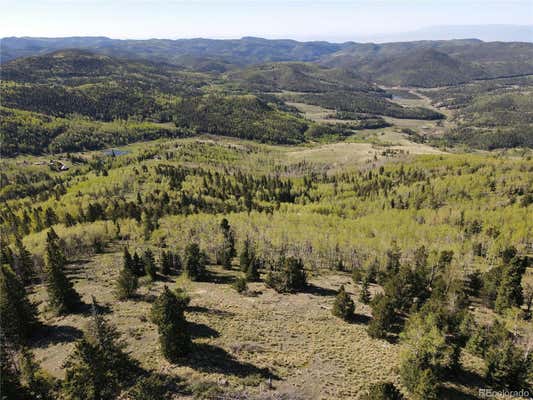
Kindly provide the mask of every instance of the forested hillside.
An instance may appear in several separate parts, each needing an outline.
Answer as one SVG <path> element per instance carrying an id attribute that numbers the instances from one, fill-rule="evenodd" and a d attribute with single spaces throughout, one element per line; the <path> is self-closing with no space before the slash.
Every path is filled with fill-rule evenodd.
<path id="1" fill-rule="evenodd" d="M 385 144 L 352 143 L 350 148 L 363 150 L 341 166 L 323 159 L 318 147 L 272 146 L 213 136 L 136 144 L 110 152 L 72 153 L 55 161 L 70 167 L 66 172 L 46 163 L 47 157 L 2 159 L 1 192 L 2 269 L 0 275 L 4 337 L 2 384 L 10 398 L 84 399 L 89 398 L 168 399 L 173 397 L 215 399 L 306 399 L 313 394 L 327 399 L 372 399 L 371 393 L 394 393 L 395 398 L 411 400 L 477 398 L 480 388 L 520 390 L 531 386 L 531 324 L 532 274 L 530 252 L 533 165 L 530 151 L 487 155 L 441 154 L 413 156 Z M 328 153 L 343 151 L 350 143 L 323 146 Z"/>
<path id="2" fill-rule="evenodd" d="M 126 60 L 73 49 L 11 61 L 2 65 L 3 80 L 0 84 L 2 92 L 1 153 L 9 156 L 26 153 L 58 152 L 88 150 L 166 137 L 184 137 L 192 134 L 207 133 L 257 140 L 263 142 L 285 144 L 350 136 L 359 130 L 380 128 L 389 125 L 378 116 L 432 120 L 443 118 L 440 113 L 426 108 L 404 106 L 390 101 L 391 95 L 372 83 L 345 69 L 326 68 L 304 63 L 279 63 L 247 68 L 229 73 L 200 72 L 163 63 Z M 287 104 L 285 100 L 305 102 L 343 111 L 356 112 L 346 121 L 325 120 L 321 121 L 310 120 L 295 108 Z"/>
<path id="3" fill-rule="evenodd" d="M 12 38 L 2 38 L 2 63 L 21 57 L 40 55 L 58 50 L 77 48 L 115 57 L 163 62 L 184 66 L 203 71 L 221 72 L 248 65 L 285 61 L 298 61 L 315 62 L 332 67 L 348 68 L 367 79 L 388 85 L 431 87 L 468 82 L 474 79 L 480 79 L 533 74 L 533 43 L 484 42 L 477 40 L 424 41 L 380 44 L 347 42 L 340 44 L 324 42 L 299 42 L 291 40 L 271 40 L 249 37 L 236 40 L 188 39 L 172 40 L 116 40 L 102 37 L 50 38 Z"/>
<path id="4" fill-rule="evenodd" d="M 424 87 L 434 87 L 468 82 L 477 79 L 489 79 L 512 76 L 529 75 L 533 74 L 533 44 L 526 43 L 483 42 L 479 40 L 450 40 L 448 41 L 423 41 L 399 43 L 373 44 L 354 44 L 321 60 L 323 64 L 336 67 L 340 66 L 353 68 L 360 74 L 381 84 L 392 85 Z"/>
<path id="5" fill-rule="evenodd" d="M 444 109 L 453 110 L 453 126 L 446 136 L 450 143 L 457 144 L 465 144 L 477 148 L 488 149 L 516 147 L 532 147 L 533 129 L 531 94 L 533 82 L 532 76 L 522 78 L 513 78 L 479 82 L 453 87 L 431 90 L 424 93 L 432 99 L 434 105 Z"/>
<path id="6" fill-rule="evenodd" d="M 236 40 L 119 40 L 80 37 L 58 39 L 2 38 L 0 129 L 0 278 L 1 349 L 0 397 L 12 400 L 431 400 L 482 399 L 488 390 L 509 400 L 533 394 L 533 265 L 532 260 L 533 148 L 533 44 L 463 40 L 376 44 L 309 42 L 247 38 Z"/>

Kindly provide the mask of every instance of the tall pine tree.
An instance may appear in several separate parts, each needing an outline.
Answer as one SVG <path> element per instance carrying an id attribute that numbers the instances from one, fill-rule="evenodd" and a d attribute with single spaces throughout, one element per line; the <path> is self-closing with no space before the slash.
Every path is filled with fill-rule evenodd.
<path id="1" fill-rule="evenodd" d="M 152 251 L 148 249 L 144 252 L 142 260 L 144 265 L 144 269 L 151 281 L 155 281 L 157 278 L 157 269 L 156 265 L 155 258 Z"/>
<path id="2" fill-rule="evenodd" d="M 503 272 L 501 281 L 500 281 L 495 302 L 495 310 L 501 313 L 506 309 L 512 307 L 520 307 L 524 301 L 522 288 L 521 284 L 523 275 L 527 268 L 527 260 L 519 257 L 514 257 L 509 261 L 508 265 L 503 266 Z"/>
<path id="3" fill-rule="evenodd" d="M 74 350 L 65 363 L 66 375 L 63 384 L 63 393 L 68 400 L 104 400 L 116 398 L 121 389 L 131 382 L 138 373 L 138 367 L 124 351 L 125 344 L 120 340 L 120 336 L 116 329 L 106 321 L 98 311 L 98 307 L 93 297 L 92 317 L 88 327 L 83 336 L 76 344 Z"/>
<path id="4" fill-rule="evenodd" d="M 15 243 L 16 252 L 14 261 L 16 272 L 24 284 L 29 284 L 34 276 L 34 264 L 33 259 L 31 254 L 24 245 L 19 237 L 17 237 Z"/>
<path id="5" fill-rule="evenodd" d="M 158 327 L 161 350 L 166 359 L 172 362 L 176 362 L 181 357 L 185 355 L 190 351 L 192 344 L 188 329 L 188 325 L 184 315 L 185 308 L 187 303 L 181 299 L 174 293 L 165 286 L 164 291 L 153 304 L 151 312 L 151 319 Z"/>
<path id="6" fill-rule="evenodd" d="M 227 269 L 230 269 L 233 257 L 236 255 L 234 234 L 231 228 L 227 219 L 223 218 L 221 222 L 220 227 L 224 237 L 222 247 L 219 252 L 219 261 L 222 266 Z"/>
<path id="7" fill-rule="evenodd" d="M 22 344 L 28 340 L 35 329 L 39 324 L 37 317 L 37 311 L 34 305 L 28 300 L 25 288 L 8 265 L 1 265 L 0 270 L 0 313 L 2 320 L 2 331 L 3 339 L 15 344 Z"/>
<path id="8" fill-rule="evenodd" d="M 81 303 L 81 299 L 79 295 L 75 290 L 71 282 L 65 274 L 64 269 L 66 263 L 66 259 L 60 246 L 59 242 L 59 238 L 52 228 L 47 234 L 46 251 L 46 285 L 49 298 L 49 302 L 50 306 L 56 313 L 61 314 L 72 312 L 76 310 Z"/>

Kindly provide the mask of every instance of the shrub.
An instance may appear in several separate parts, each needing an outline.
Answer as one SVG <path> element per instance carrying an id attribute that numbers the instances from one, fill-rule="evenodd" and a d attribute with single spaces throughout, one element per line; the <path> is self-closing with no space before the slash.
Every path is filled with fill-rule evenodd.
<path id="1" fill-rule="evenodd" d="M 363 304 L 367 304 L 370 303 L 371 299 L 371 295 L 369 289 L 369 281 L 366 275 L 361 284 L 361 290 L 359 298 L 359 301 L 363 303 Z"/>
<path id="2" fill-rule="evenodd" d="M 246 279 L 242 277 L 238 277 L 231 286 L 239 293 L 243 293 L 247 291 L 247 283 Z"/>
<path id="3" fill-rule="evenodd" d="M 269 272 L 265 280 L 266 284 L 281 293 L 292 293 L 304 289 L 307 283 L 307 278 L 302 260 L 291 257 L 281 257 L 273 271 Z"/>
<path id="4" fill-rule="evenodd" d="M 128 268 L 123 268 L 120 272 L 116 284 L 116 295 L 119 300 L 123 300 L 131 298 L 135 295 L 138 287 L 138 279 L 136 275 Z"/>
<path id="5" fill-rule="evenodd" d="M 387 334 L 395 320 L 395 312 L 392 299 L 390 297 L 378 294 L 371 303 L 373 317 L 368 327 L 368 334 L 374 338 L 386 338 Z"/>
<path id="6" fill-rule="evenodd" d="M 150 374 L 149 376 L 143 377 L 137 380 L 137 383 L 129 390 L 128 395 L 131 400 L 163 400 L 169 398 L 168 393 L 168 384 L 164 378 L 156 374 Z"/>
<path id="7" fill-rule="evenodd" d="M 194 281 L 197 280 L 201 280 L 205 279 L 206 275 L 206 255 L 201 251 L 197 243 L 192 243 L 187 246 L 185 250 L 184 265 L 185 270 L 189 278 Z"/>
<path id="8" fill-rule="evenodd" d="M 340 318 L 344 320 L 349 320 L 353 315 L 355 309 L 355 305 L 353 301 L 350 297 L 346 292 L 344 286 L 341 286 L 333 304 L 332 313 L 335 316 Z"/>
<path id="9" fill-rule="evenodd" d="M 387 382 L 380 382 L 370 386 L 366 394 L 361 397 L 361 400 L 403 400 L 405 399 L 401 392 L 395 387 L 393 383 Z"/>

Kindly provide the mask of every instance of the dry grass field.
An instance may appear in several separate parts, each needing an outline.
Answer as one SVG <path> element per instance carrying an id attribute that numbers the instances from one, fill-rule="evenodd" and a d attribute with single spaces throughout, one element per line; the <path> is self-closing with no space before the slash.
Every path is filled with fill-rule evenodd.
<path id="1" fill-rule="evenodd" d="M 113 295 L 115 281 L 122 259 L 118 247 L 115 252 L 98 255 L 89 262 L 80 261 L 70 266 L 70 272 L 77 277 L 75 287 L 82 294 L 84 302 L 89 303 L 93 295 L 104 309 L 108 308 L 113 322 L 127 342 L 127 348 L 144 368 L 180 377 L 188 381 L 210 381 L 226 387 L 227 391 L 243 391 L 255 393 L 265 390 L 268 379 L 272 379 L 274 393 L 297 393 L 309 399 L 352 399 L 372 381 L 396 379 L 395 373 L 397 346 L 386 342 L 369 338 L 364 330 L 369 319 L 370 307 L 357 302 L 355 320 L 350 324 L 332 316 L 330 310 L 335 292 L 342 283 L 356 300 L 359 293 L 348 274 L 330 274 L 311 278 L 309 291 L 292 295 L 279 294 L 261 283 L 249 284 L 249 295 L 239 295 L 229 284 L 239 272 L 223 270 L 215 266 L 210 267 L 212 282 L 191 282 L 183 277 L 141 286 L 137 300 L 120 302 Z M 180 365 L 171 365 L 160 355 L 156 326 L 148 322 L 151 303 L 164 286 L 185 288 L 192 299 L 187 315 L 195 345 L 195 352 Z M 73 347 L 74 342 L 81 334 L 89 315 L 81 313 L 64 317 L 46 317 L 47 333 L 34 352 L 44 368 L 59 378 L 62 373 L 62 364 Z M 33 295 L 33 300 L 41 304 L 40 309 L 44 311 L 45 298 L 44 287 L 36 286 Z"/>
<path id="2" fill-rule="evenodd" d="M 89 303 L 93 295 L 122 335 L 132 356 L 146 369 L 179 378 L 185 387 L 192 382 L 214 383 L 226 393 L 237 393 L 259 399 L 355 399 L 373 382 L 384 380 L 398 382 L 397 370 L 399 345 L 382 340 L 371 339 L 366 332 L 366 326 L 370 318 L 370 308 L 358 301 L 359 289 L 348 274 L 339 272 L 326 272 L 318 276 L 311 276 L 309 288 L 305 292 L 291 295 L 280 294 L 267 287 L 261 282 L 249 284 L 247 295 L 240 295 L 229 285 L 239 273 L 236 267 L 230 271 L 210 265 L 210 282 L 192 282 L 182 276 L 164 277 L 152 284 L 145 281 L 134 301 L 117 301 L 114 296 L 114 283 L 122 261 L 120 244 L 116 244 L 105 254 L 96 255 L 89 261 L 80 260 L 69 266 L 69 271 L 85 303 Z M 156 327 L 149 320 L 151 303 L 165 286 L 184 288 L 192 299 L 186 315 L 195 345 L 193 353 L 179 364 L 173 365 L 167 362 L 160 353 Z M 47 331 L 35 348 L 35 354 L 46 370 L 58 377 L 62 376 L 62 365 L 88 321 L 89 312 L 53 318 L 45 310 L 46 295 L 43 287 L 39 285 L 34 288 L 32 300 L 39 303 Z M 471 370 L 467 386 L 460 383 L 447 384 L 446 399 L 477 398 L 471 396 L 478 391 L 472 384 L 482 384 L 479 376 L 482 366 L 479 360 L 472 357 L 464 362 Z M 342 283 L 356 303 L 356 311 L 352 322 L 345 322 L 333 316 L 330 311 L 334 296 Z M 193 398 L 186 394 L 176 394 L 176 399 Z M 268 387 L 270 379 L 273 387 Z"/>

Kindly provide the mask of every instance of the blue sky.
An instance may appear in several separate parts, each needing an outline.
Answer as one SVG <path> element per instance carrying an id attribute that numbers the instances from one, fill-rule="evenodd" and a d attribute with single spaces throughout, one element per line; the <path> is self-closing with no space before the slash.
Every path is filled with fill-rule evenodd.
<path id="1" fill-rule="evenodd" d="M 413 31 L 427 26 L 446 25 L 512 24 L 533 25 L 533 0 L 490 0 L 470 1 L 448 0 L 332 0 L 328 1 L 296 0 L 235 0 L 231 1 L 199 0 L 124 0 L 105 1 L 101 0 L 0 0 L 2 19 L 0 26 L 0 36 L 106 36 L 114 38 L 188 38 L 192 37 L 235 38 L 246 36 L 258 36 L 272 38 L 292 38 L 302 40 L 319 40 L 342 41 L 385 33 Z"/>

